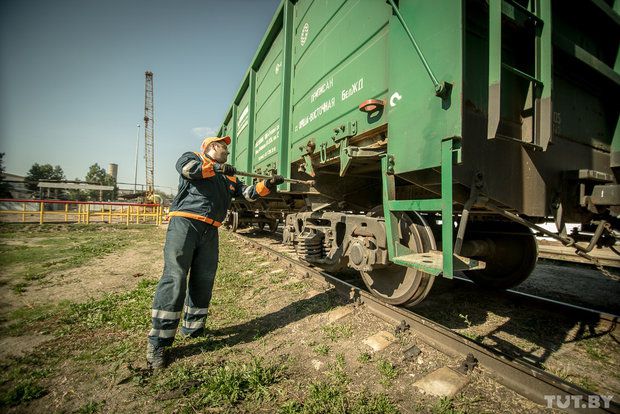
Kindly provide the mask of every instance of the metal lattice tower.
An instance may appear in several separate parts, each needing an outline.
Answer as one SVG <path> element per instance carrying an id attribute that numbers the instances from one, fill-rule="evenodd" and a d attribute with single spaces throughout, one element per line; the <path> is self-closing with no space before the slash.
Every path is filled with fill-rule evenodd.
<path id="1" fill-rule="evenodd" d="M 154 121 L 153 100 L 153 73 L 148 70 L 145 74 L 145 113 L 144 118 L 145 140 L 145 155 L 146 177 L 146 189 L 148 195 L 152 195 L 154 191 L 154 132 L 153 125 Z"/>

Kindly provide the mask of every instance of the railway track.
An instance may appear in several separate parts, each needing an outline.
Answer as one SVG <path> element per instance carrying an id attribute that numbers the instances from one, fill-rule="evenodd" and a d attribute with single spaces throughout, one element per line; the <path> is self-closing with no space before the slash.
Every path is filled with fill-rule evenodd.
<path id="1" fill-rule="evenodd" d="M 570 262 L 590 266 L 592 266 L 592 262 L 582 257 L 575 254 L 573 249 L 564 246 L 558 243 L 539 243 L 539 258 L 562 262 Z M 617 269 L 620 268 L 620 256 L 616 255 L 607 249 L 595 249 L 590 255 L 598 260 L 601 266 Z"/>
<path id="2" fill-rule="evenodd" d="M 342 296 L 359 305 L 363 305 L 373 313 L 395 326 L 413 330 L 425 342 L 434 348 L 450 356 L 464 358 L 471 354 L 488 373 L 506 387 L 531 400 L 542 405 L 546 404 L 545 396 L 569 396 L 574 401 L 587 401 L 591 393 L 533 365 L 522 359 L 483 345 L 456 333 L 451 329 L 404 308 L 398 308 L 384 303 L 361 287 L 305 264 L 266 244 L 267 239 L 271 245 L 277 244 L 276 234 L 263 239 L 236 233 L 238 237 L 292 272 L 332 285 Z M 528 306 L 547 307 L 564 314 L 568 312 L 576 316 L 580 315 L 591 321 L 595 319 L 609 331 L 615 330 L 618 320 L 618 316 L 514 291 L 501 293 L 512 300 L 526 301 Z M 620 405 L 612 401 L 608 407 L 590 408 L 586 406 L 568 409 L 573 412 L 599 412 L 620 413 Z M 467 280 L 459 279 L 463 283 L 472 283 Z"/>
<path id="3" fill-rule="evenodd" d="M 587 306 L 581 306 L 564 301 L 532 294 L 514 289 L 508 289 L 506 290 L 494 291 L 494 295 L 503 297 L 508 300 L 519 302 L 531 307 L 578 316 L 585 314 L 597 318 L 608 327 L 614 327 L 620 321 L 618 316 L 613 311 L 611 312 Z M 591 262 L 574 254 L 574 250 L 562 246 L 562 254 L 547 255 L 546 252 L 550 251 L 547 244 L 540 244 L 540 259 L 547 260 L 547 263 L 568 264 L 576 264 L 585 268 L 596 268 Z M 607 266 L 620 268 L 620 260 L 615 259 L 616 255 L 610 253 L 603 256 L 600 254 L 594 256 Z M 260 237 L 267 238 L 275 242 L 280 243 L 282 236 L 282 231 L 280 227 L 276 231 L 259 233 Z M 361 279 L 357 284 L 359 277 L 344 280 L 365 290 L 365 286 L 361 282 Z M 472 280 L 456 275 L 455 274 L 454 279 L 457 283 L 473 284 Z M 558 246 L 554 246 L 558 252 Z"/>

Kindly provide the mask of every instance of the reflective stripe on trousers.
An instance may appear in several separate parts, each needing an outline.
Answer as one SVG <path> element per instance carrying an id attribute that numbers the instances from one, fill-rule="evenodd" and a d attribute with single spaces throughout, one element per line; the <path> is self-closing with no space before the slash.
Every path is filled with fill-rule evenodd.
<path id="1" fill-rule="evenodd" d="M 182 309 L 184 312 L 181 330 L 183 335 L 196 335 L 203 332 L 209 304 L 211 299 L 218 259 L 218 231 L 215 227 L 199 221 L 177 216 L 172 218 L 168 228 L 164 250 L 164 271 L 156 290 L 151 313 L 153 326 L 148 336 L 150 342 L 156 346 L 168 346 L 172 344 L 179 323 Z"/>

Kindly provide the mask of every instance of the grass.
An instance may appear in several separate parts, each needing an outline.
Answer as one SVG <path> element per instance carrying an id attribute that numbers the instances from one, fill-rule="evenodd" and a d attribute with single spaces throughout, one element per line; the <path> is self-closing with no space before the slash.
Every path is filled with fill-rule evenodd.
<path id="1" fill-rule="evenodd" d="M 366 352 L 363 352 L 359 354 L 357 358 L 357 361 L 361 363 L 368 363 L 372 359 L 372 355 L 370 353 Z"/>
<path id="2" fill-rule="evenodd" d="M 392 382 L 398 375 L 398 371 L 396 367 L 390 362 L 384 359 L 382 359 L 377 362 L 377 368 L 381 376 L 381 382 L 385 387 L 389 386 Z"/>
<path id="3" fill-rule="evenodd" d="M 467 330 L 461 331 L 460 334 L 476 342 L 482 342 L 484 338 L 484 336 L 479 335 L 471 331 L 473 325 L 469 319 L 469 316 L 465 314 L 465 315 L 459 313 L 459 315 L 458 316 L 467 327 Z"/>
<path id="4" fill-rule="evenodd" d="M 105 326 L 119 328 L 123 330 L 145 329 L 149 327 L 151 322 L 150 315 L 144 310 L 150 308 L 157 281 L 146 279 L 140 281 L 135 289 L 129 292 L 118 294 L 105 294 L 103 299 L 95 300 L 79 304 L 71 304 L 63 318 L 63 322 L 68 325 L 78 324 L 88 329 L 97 329 Z"/>
<path id="5" fill-rule="evenodd" d="M 329 370 L 328 374 L 332 379 L 333 383 L 344 386 L 350 383 L 351 381 L 346 371 L 346 364 L 344 354 L 340 353 L 336 356 L 334 363 L 329 365 L 330 370 Z"/>
<path id="6" fill-rule="evenodd" d="M 431 410 L 433 414 L 464 414 L 464 412 L 455 408 L 454 406 L 454 402 L 451 398 L 443 397 L 437 401 L 433 406 Z"/>
<path id="7" fill-rule="evenodd" d="M 19 294 L 26 292 L 28 286 L 30 286 L 30 284 L 25 282 L 18 282 L 14 284 L 13 285 L 11 288 L 12 289 L 14 293 Z"/>
<path id="8" fill-rule="evenodd" d="M 105 401 L 100 401 L 102 402 L 89 402 L 83 406 L 74 413 L 79 414 L 94 414 L 100 412 L 100 408 L 101 410 L 105 405 Z"/>
<path id="9" fill-rule="evenodd" d="M 579 377 L 578 380 L 577 384 L 583 388 L 590 391 L 594 392 L 598 392 L 598 388 L 595 382 L 589 377 L 584 375 Z"/>
<path id="10" fill-rule="evenodd" d="M 269 387 L 281 381 L 285 377 L 286 366 L 281 364 L 270 364 L 259 358 L 254 358 L 248 363 L 229 362 L 221 366 L 203 366 L 199 367 L 183 365 L 167 372 L 167 376 L 164 382 L 155 388 L 158 394 L 162 390 L 180 390 L 182 395 L 187 395 L 192 402 L 190 407 L 196 410 L 207 407 L 231 407 L 245 400 L 264 401 L 273 397 Z"/>
<path id="11" fill-rule="evenodd" d="M 62 336 L 78 328 L 91 330 L 106 327 L 128 330 L 145 329 L 150 325 L 150 316 L 146 310 L 150 307 L 157 281 L 145 279 L 140 281 L 135 289 L 129 292 L 118 294 L 105 294 L 102 299 L 94 299 L 84 303 L 76 303 L 62 302 L 56 305 L 37 306 L 30 308 L 21 308 L 10 314 L 9 318 L 11 322 L 0 329 L 0 334 L 8 336 L 23 334 L 24 326 L 30 326 L 29 330 L 44 333 L 53 333 Z"/>
<path id="12" fill-rule="evenodd" d="M 477 334 L 467 331 L 461 331 L 460 334 L 476 342 L 482 342 L 484 338 L 484 336 L 481 336 Z"/>
<path id="13" fill-rule="evenodd" d="M 329 346 L 322 344 L 320 344 L 315 347 L 314 348 L 314 352 L 318 354 L 319 355 L 326 356 L 329 354 L 330 348 Z"/>
<path id="14" fill-rule="evenodd" d="M 373 394 L 366 391 L 359 393 L 351 393 L 346 391 L 341 385 L 320 381 L 309 384 L 306 397 L 302 400 L 297 400 L 291 401 L 280 407 L 279 414 L 338 414 L 342 413 L 361 414 L 395 414 L 399 412 L 397 408 L 389 399 L 385 394 Z"/>
<path id="15" fill-rule="evenodd" d="M 47 394 L 47 391 L 35 381 L 28 379 L 21 382 L 0 394 L 0 406 L 14 406 L 40 398 Z"/>
<path id="16" fill-rule="evenodd" d="M 565 367 L 560 367 L 556 369 L 543 365 L 542 368 L 547 371 L 565 381 L 569 379 L 570 375 L 568 371 Z"/>
<path id="17" fill-rule="evenodd" d="M 322 327 L 324 337 L 334 342 L 340 339 L 346 339 L 352 337 L 354 331 L 351 325 L 347 324 L 331 324 Z"/>
<path id="18" fill-rule="evenodd" d="M 53 371 L 51 367 L 56 363 L 52 354 L 44 359 L 38 355 L 25 355 L 27 356 L 7 358 L 0 365 L 0 407 L 15 406 L 43 397 L 48 393 L 47 389 L 41 385 L 41 381 L 49 377 Z"/>
<path id="19" fill-rule="evenodd" d="M 295 293 L 299 294 L 307 290 L 309 285 L 305 282 L 301 281 L 302 282 L 296 282 L 288 284 L 283 285 L 282 288 L 288 291 L 291 291 Z"/>
<path id="20" fill-rule="evenodd" d="M 608 362 L 610 358 L 608 354 L 602 348 L 603 346 L 597 338 L 590 339 L 582 340 L 581 344 L 584 348 L 589 357 L 594 360 L 604 362 Z"/>

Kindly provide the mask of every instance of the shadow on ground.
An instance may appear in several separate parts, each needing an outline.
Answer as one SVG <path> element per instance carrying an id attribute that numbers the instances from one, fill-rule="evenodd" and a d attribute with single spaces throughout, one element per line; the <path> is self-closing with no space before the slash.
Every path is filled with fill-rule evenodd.
<path id="1" fill-rule="evenodd" d="M 256 318 L 241 324 L 226 327 L 209 331 L 204 339 L 187 345 L 181 344 L 171 348 L 170 356 L 174 359 L 179 359 L 226 347 L 231 347 L 239 344 L 252 342 L 276 330 L 315 314 L 324 313 L 341 304 L 342 300 L 335 290 L 330 290 L 308 298 L 294 302 L 277 311 Z"/>
<path id="2" fill-rule="evenodd" d="M 550 356 L 564 345 L 607 335 L 617 342 L 614 326 L 602 326 L 597 316 L 586 317 L 574 314 L 559 314 L 540 307 L 532 308 L 531 302 L 510 297 L 501 292 L 486 290 L 469 283 L 437 278 L 429 296 L 423 302 L 412 309 L 418 314 L 452 329 L 465 329 L 465 335 L 495 349 L 506 353 L 513 357 L 521 358 L 541 367 Z"/>

